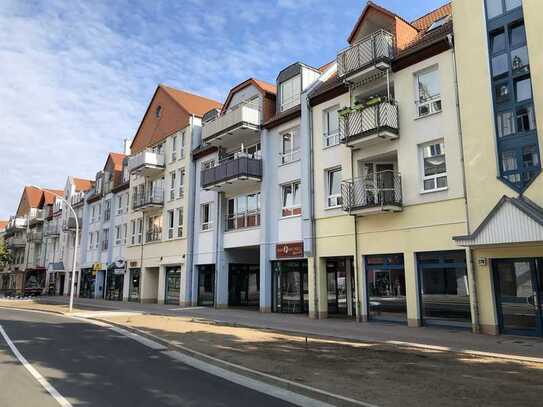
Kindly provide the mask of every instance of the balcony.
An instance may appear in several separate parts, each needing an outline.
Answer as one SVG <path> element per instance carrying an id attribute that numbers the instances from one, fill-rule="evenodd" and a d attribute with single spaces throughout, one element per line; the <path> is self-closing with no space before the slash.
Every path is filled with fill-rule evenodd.
<path id="1" fill-rule="evenodd" d="M 9 220 L 5 230 L 7 235 L 13 234 L 17 229 L 25 229 L 27 225 L 27 219 L 22 217 L 11 217 Z"/>
<path id="2" fill-rule="evenodd" d="M 399 117 L 398 106 L 393 102 L 385 101 L 369 106 L 356 106 L 351 109 L 345 109 L 339 112 L 339 124 L 340 140 L 349 146 L 354 146 L 359 147 L 371 145 L 384 140 L 396 140 L 399 136 Z"/>
<path id="3" fill-rule="evenodd" d="M 162 153 L 155 152 L 151 150 L 145 150 L 135 155 L 130 157 L 128 161 L 128 168 L 129 172 L 133 173 L 137 173 L 144 176 L 148 176 L 152 177 L 158 175 L 164 171 L 165 160 L 164 159 L 164 154 Z"/>
<path id="4" fill-rule="evenodd" d="M 162 240 L 162 229 L 160 228 L 155 228 L 151 230 L 146 232 L 145 237 L 145 241 L 146 243 L 157 242 Z"/>
<path id="5" fill-rule="evenodd" d="M 343 210 L 349 214 L 362 216 L 381 213 L 402 211 L 403 206 L 402 201 L 401 175 L 392 171 L 385 171 L 377 173 L 373 179 L 359 178 L 343 181 L 341 187 Z"/>
<path id="6" fill-rule="evenodd" d="M 133 210 L 138 211 L 144 211 L 153 210 L 157 208 L 162 208 L 164 204 L 164 192 L 162 187 L 137 193 L 134 197 L 132 206 Z"/>
<path id="7" fill-rule="evenodd" d="M 248 188 L 257 186 L 262 181 L 262 160 L 258 158 L 252 158 L 248 156 L 244 156 L 238 155 L 237 157 L 219 162 L 215 167 L 204 169 L 201 172 L 201 185 L 203 189 L 232 193 L 238 192 Z"/>
<path id="8" fill-rule="evenodd" d="M 248 145 L 259 142 L 259 132 L 261 121 L 261 113 L 257 106 L 247 103 L 241 103 L 211 121 L 204 124 L 202 131 L 202 138 L 205 143 L 229 149 L 237 145 L 243 144 Z"/>
<path id="9" fill-rule="evenodd" d="M 26 240 L 24 237 L 20 237 L 16 236 L 18 237 L 13 237 L 9 239 L 8 238 L 7 244 L 8 248 L 21 248 L 26 246 Z"/>
<path id="10" fill-rule="evenodd" d="M 392 60 L 394 56 L 394 38 L 392 34 L 384 30 L 379 30 L 362 39 L 350 47 L 339 52 L 337 56 L 337 76 L 340 81 L 355 82 L 361 81 L 376 73 L 390 68 Z"/>
<path id="11" fill-rule="evenodd" d="M 41 209 L 38 209 L 32 208 L 29 214 L 29 224 L 32 225 L 43 222 L 45 217 L 45 211 Z"/>
<path id="12" fill-rule="evenodd" d="M 30 242 L 38 242 L 42 241 L 43 237 L 43 231 L 41 230 L 30 230 L 28 234 L 27 235 L 27 240 Z"/>
<path id="13" fill-rule="evenodd" d="M 49 223 L 44 229 L 44 236 L 48 236 L 52 237 L 60 235 L 60 225 L 57 223 Z"/>
<path id="14" fill-rule="evenodd" d="M 75 231 L 77 225 L 76 222 L 75 218 L 73 216 L 69 218 L 64 222 L 63 229 L 66 230 Z M 80 217 L 77 218 L 79 229 L 81 229 L 82 225 L 82 218 Z"/>

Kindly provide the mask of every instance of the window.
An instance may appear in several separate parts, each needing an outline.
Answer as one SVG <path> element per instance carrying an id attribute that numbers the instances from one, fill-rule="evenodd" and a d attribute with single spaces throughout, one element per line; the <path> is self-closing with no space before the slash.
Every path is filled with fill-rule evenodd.
<path id="1" fill-rule="evenodd" d="M 183 159 L 185 156 L 185 134 L 184 130 L 181 134 L 180 139 L 180 157 L 178 158 Z"/>
<path id="2" fill-rule="evenodd" d="M 227 200 L 227 215 L 226 230 L 233 230 L 251 227 L 255 227 L 260 225 L 260 193 L 253 193 L 255 194 L 241 195 Z"/>
<path id="3" fill-rule="evenodd" d="M 156 118 L 160 118 L 162 109 L 162 107 L 163 106 L 159 105 L 156 107 L 155 114 Z"/>
<path id="4" fill-rule="evenodd" d="M 150 216 L 147 218 L 148 220 L 146 238 L 146 242 L 154 242 L 162 240 L 162 216 L 158 215 L 156 216 Z"/>
<path id="5" fill-rule="evenodd" d="M 299 215 L 301 214 L 301 202 L 300 185 L 300 181 L 288 184 L 282 185 L 282 215 L 283 217 Z"/>
<path id="6" fill-rule="evenodd" d="M 210 230 L 212 225 L 211 208 L 212 204 L 210 203 L 205 203 L 207 204 L 202 204 L 200 209 L 201 223 L 201 230 L 203 231 Z"/>
<path id="7" fill-rule="evenodd" d="M 169 199 L 174 201 L 175 197 L 176 177 L 176 171 L 171 171 L 170 174 L 170 190 Z"/>
<path id="8" fill-rule="evenodd" d="M 142 243 L 143 229 L 143 219 L 141 218 L 139 219 L 137 219 L 137 227 L 136 242 L 137 244 L 141 244 Z"/>
<path id="9" fill-rule="evenodd" d="M 427 32 L 431 31 L 438 28 L 442 26 L 448 21 L 449 21 L 449 16 L 444 16 L 434 21 L 427 30 Z"/>
<path id="10" fill-rule="evenodd" d="M 108 230 L 107 228 L 103 230 L 102 247 L 102 251 L 104 251 L 108 249 L 109 243 L 108 245 L 109 233 L 109 228 Z"/>
<path id="11" fill-rule="evenodd" d="M 184 194 L 184 186 L 185 170 L 186 169 L 183 168 L 179 169 L 179 198 L 183 198 Z"/>
<path id="12" fill-rule="evenodd" d="M 115 245 L 119 246 L 122 242 L 122 237 L 121 232 L 122 234 L 121 225 L 116 225 L 115 228 Z"/>
<path id="13" fill-rule="evenodd" d="M 489 40 L 490 63 L 492 68 L 492 84 L 494 96 L 494 108 L 500 179 L 518 192 L 522 192 L 540 172 L 540 159 L 536 124 L 533 105 L 533 96 L 525 26 L 524 26 L 520 0 L 487 0 L 487 25 Z"/>
<path id="14" fill-rule="evenodd" d="M 100 233 L 98 230 L 96 233 L 95 248 L 98 249 L 100 244 Z"/>
<path id="15" fill-rule="evenodd" d="M 281 143 L 282 141 L 281 150 L 281 164 L 285 164 L 293 162 L 299 160 L 300 156 L 300 152 L 298 131 L 295 129 L 290 131 L 286 132 L 281 135 Z"/>
<path id="16" fill-rule="evenodd" d="M 126 223 L 125 222 L 122 226 L 122 244 L 125 245 L 126 245 L 127 241 L 127 236 L 128 228 Z"/>
<path id="17" fill-rule="evenodd" d="M 120 194 L 117 198 L 117 214 L 118 216 L 122 214 L 123 212 L 123 196 L 121 195 Z"/>
<path id="18" fill-rule="evenodd" d="M 174 219 L 174 210 L 168 210 L 167 214 L 168 230 L 168 239 L 173 239 L 174 237 L 174 228 L 175 224 Z"/>
<path id="19" fill-rule="evenodd" d="M 111 216 L 111 200 L 106 200 L 104 206 L 104 221 L 109 221 Z"/>
<path id="20" fill-rule="evenodd" d="M 280 88 L 281 96 L 280 111 L 284 111 L 297 105 L 300 103 L 301 85 L 301 77 L 302 76 L 298 75 L 280 84 Z"/>
<path id="21" fill-rule="evenodd" d="M 184 216 L 184 211 L 182 207 L 181 208 L 177 208 L 177 216 L 178 224 L 177 233 L 177 237 L 179 238 L 183 236 L 183 232 Z"/>
<path id="22" fill-rule="evenodd" d="M 333 208 L 338 207 L 342 205 L 341 188 L 341 168 L 337 168 L 326 171 L 326 177 L 327 199 L 327 208 Z"/>
<path id="23" fill-rule="evenodd" d="M 124 212 L 127 213 L 128 213 L 129 209 L 129 195 L 127 192 L 125 195 L 125 208 Z"/>
<path id="24" fill-rule="evenodd" d="M 90 223 L 94 223 L 96 219 L 96 208 L 95 204 L 92 208 L 92 212 L 91 216 Z"/>
<path id="25" fill-rule="evenodd" d="M 329 109 L 324 112 L 324 119 L 323 123 L 324 133 L 324 139 L 323 143 L 324 147 L 329 147 L 334 146 L 339 144 L 339 121 L 338 110 L 337 105 L 335 108 Z"/>
<path id="26" fill-rule="evenodd" d="M 172 138 L 171 155 L 171 162 L 172 162 L 176 161 L 177 149 L 177 136 L 173 136 Z"/>
<path id="27" fill-rule="evenodd" d="M 91 232 L 89 234 L 89 250 L 92 250 L 93 248 L 93 240 L 94 234 L 95 233 Z"/>
<path id="28" fill-rule="evenodd" d="M 423 155 L 423 189 L 425 192 L 442 190 L 447 188 L 447 175 L 444 144 L 442 142 L 427 145 L 422 147 Z"/>
<path id="29" fill-rule="evenodd" d="M 137 221 L 133 220 L 131 222 L 131 243 L 133 246 L 136 242 L 136 230 L 137 232 L 136 226 L 136 222 Z"/>
<path id="30" fill-rule="evenodd" d="M 416 103 L 417 107 L 418 116 L 423 117 L 433 113 L 441 112 L 442 108 L 442 105 L 440 93 L 439 76 L 439 72 L 437 67 L 433 67 L 417 74 L 416 77 L 417 99 Z"/>

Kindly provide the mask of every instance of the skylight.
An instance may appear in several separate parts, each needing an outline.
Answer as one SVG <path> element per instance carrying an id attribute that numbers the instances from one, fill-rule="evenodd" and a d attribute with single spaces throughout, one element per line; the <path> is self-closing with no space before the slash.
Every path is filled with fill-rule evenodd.
<path id="1" fill-rule="evenodd" d="M 438 28 L 442 26 L 449 20 L 449 15 L 442 17 L 434 21 L 427 30 L 427 32 L 431 31 Z"/>

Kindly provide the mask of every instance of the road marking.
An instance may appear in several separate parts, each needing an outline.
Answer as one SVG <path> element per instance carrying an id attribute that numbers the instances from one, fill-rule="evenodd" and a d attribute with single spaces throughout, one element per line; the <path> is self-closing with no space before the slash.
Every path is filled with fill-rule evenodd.
<path id="1" fill-rule="evenodd" d="M 53 398 L 58 402 L 60 406 L 65 407 L 72 407 L 72 404 L 65 399 L 39 372 L 35 369 L 19 351 L 9 337 L 1 325 L 0 328 L 0 332 L 1 334 L 13 353 L 30 374 L 37 380 L 40 385 L 46 389 Z"/>
<path id="2" fill-rule="evenodd" d="M 157 342 L 151 340 L 142 336 L 121 328 L 114 326 L 110 326 L 109 329 L 115 332 L 125 336 L 140 343 L 141 344 L 146 346 L 154 350 L 162 351 L 167 349 L 167 347 Z"/>

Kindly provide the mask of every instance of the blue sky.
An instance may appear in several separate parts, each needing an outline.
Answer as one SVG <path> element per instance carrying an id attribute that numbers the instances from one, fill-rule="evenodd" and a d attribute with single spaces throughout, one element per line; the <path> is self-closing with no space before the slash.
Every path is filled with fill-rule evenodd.
<path id="1" fill-rule="evenodd" d="M 152 1 L 0 0 L 0 116 L 3 121 L 0 131 L 0 220 L 15 212 L 23 185 L 32 184 L 62 189 L 68 175 L 92 178 L 103 167 L 108 151 L 121 151 L 123 138 L 132 138 L 157 84 L 163 83 L 223 101 L 229 88 L 251 76 L 273 82 L 280 69 L 297 60 L 318 67 L 334 58 L 338 50 L 345 47 L 347 37 L 366 2 L 362 0 L 248 0 L 222 1 L 216 0 Z M 447 0 L 376 0 L 380 4 L 411 20 L 443 4 Z"/>

